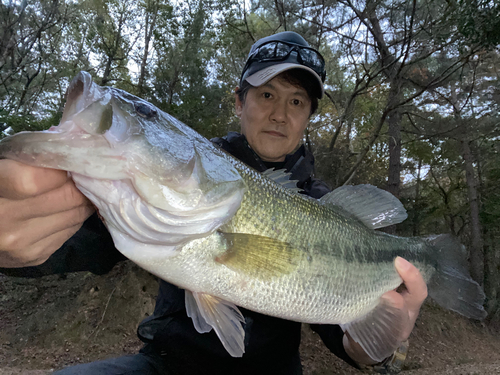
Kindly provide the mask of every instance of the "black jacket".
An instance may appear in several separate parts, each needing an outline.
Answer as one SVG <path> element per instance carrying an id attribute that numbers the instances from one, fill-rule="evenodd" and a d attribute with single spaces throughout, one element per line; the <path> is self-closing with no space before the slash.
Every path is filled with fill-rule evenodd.
<path id="1" fill-rule="evenodd" d="M 233 358 L 225 350 L 213 330 L 209 333 L 199 334 L 195 329 L 191 320 L 186 314 L 183 290 L 171 284 L 161 280 L 154 314 L 146 319 L 139 325 L 138 332 L 140 339 L 146 343 L 145 351 L 160 354 L 168 364 L 173 374 L 278 374 L 289 375 L 302 373 L 298 349 L 300 344 L 301 324 L 261 314 L 241 308 L 242 313 L 245 317 L 245 355 L 241 358 Z M 109 234 L 95 214 L 84 223 L 82 228 L 41 266 L 16 269 L 0 269 L 3 274 L 17 276 L 36 277 L 49 274 L 86 270 L 98 274 L 106 273 L 119 261 L 125 259 L 115 248 Z M 296 152 L 286 157 L 284 168 L 291 173 L 291 179 L 298 180 L 298 185 L 307 195 L 318 198 L 330 191 L 325 183 L 313 177 L 314 158 L 302 145 Z M 249 146 L 244 136 L 237 133 L 229 133 L 226 137 L 213 139 L 212 142 L 255 169 L 261 172 L 268 168 Z M 312 325 L 331 351 L 351 364 L 353 363 L 344 351 L 342 343 L 343 331 L 336 325 Z"/>

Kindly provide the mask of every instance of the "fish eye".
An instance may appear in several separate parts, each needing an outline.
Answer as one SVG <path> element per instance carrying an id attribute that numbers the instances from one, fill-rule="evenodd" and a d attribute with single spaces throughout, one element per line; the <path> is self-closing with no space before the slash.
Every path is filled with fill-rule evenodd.
<path id="1" fill-rule="evenodd" d="M 142 117 L 148 119 L 150 119 L 157 116 L 157 112 L 155 109 L 148 105 L 143 103 L 134 103 L 134 108 L 137 114 Z"/>

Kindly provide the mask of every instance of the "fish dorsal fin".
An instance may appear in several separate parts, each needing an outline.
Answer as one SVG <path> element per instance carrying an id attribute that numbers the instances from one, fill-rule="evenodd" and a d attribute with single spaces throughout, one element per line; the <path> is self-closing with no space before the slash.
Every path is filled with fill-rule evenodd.
<path id="1" fill-rule="evenodd" d="M 380 362 L 387 358 L 394 353 L 395 348 L 399 347 L 402 342 L 402 332 L 409 318 L 407 313 L 403 313 L 399 307 L 392 305 L 389 299 L 381 298 L 379 304 L 365 316 L 358 320 L 345 324 L 341 324 L 341 328 L 349 334 L 363 349 L 373 360 Z"/>
<path id="2" fill-rule="evenodd" d="M 398 199 L 388 192 L 371 185 L 366 184 L 364 185 L 344 185 L 325 195 L 319 200 L 322 204 L 329 205 L 339 206 L 356 217 L 368 227 L 374 229 L 380 228 L 399 223 L 405 220 L 407 216 L 406 210 Z"/>
<path id="3" fill-rule="evenodd" d="M 187 315 L 192 318 L 194 326 L 199 333 L 204 333 L 208 332 L 213 328 L 224 347 L 232 357 L 242 357 L 245 351 L 244 340 L 245 332 L 241 324 L 246 321 L 237 306 L 232 303 L 211 295 L 204 293 L 185 290 L 185 298 Z"/>
<path id="4" fill-rule="evenodd" d="M 273 168 L 271 168 L 261 173 L 265 176 L 270 179 L 284 188 L 288 189 L 298 194 L 302 189 L 298 188 L 297 185 L 298 180 L 290 180 L 291 176 L 291 173 L 287 172 L 283 169 L 276 170 Z"/>
<path id="5" fill-rule="evenodd" d="M 237 272 L 241 272 L 249 276 L 261 279 L 268 279 L 288 274 L 297 268 L 301 253 L 289 244 L 272 238 L 257 235 L 240 233 L 225 233 L 219 232 L 226 244 L 227 251 L 216 258 L 217 262 L 224 265 Z"/>

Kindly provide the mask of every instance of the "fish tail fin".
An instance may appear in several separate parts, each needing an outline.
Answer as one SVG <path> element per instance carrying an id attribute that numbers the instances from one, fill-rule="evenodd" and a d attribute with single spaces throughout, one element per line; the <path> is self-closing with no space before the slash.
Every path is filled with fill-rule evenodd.
<path id="1" fill-rule="evenodd" d="M 467 317 L 479 320 L 484 319 L 487 314 L 483 307 L 485 295 L 481 286 L 469 276 L 467 264 L 465 247 L 454 236 L 447 234 L 424 238 L 426 242 L 430 243 L 433 248 L 437 262 L 437 271 L 428 282 L 428 292 L 430 297 L 443 307 L 459 313 Z"/>

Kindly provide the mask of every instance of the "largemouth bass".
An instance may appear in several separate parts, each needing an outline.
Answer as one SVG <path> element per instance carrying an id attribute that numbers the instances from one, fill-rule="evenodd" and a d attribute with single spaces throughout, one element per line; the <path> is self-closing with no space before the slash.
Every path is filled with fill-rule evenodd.
<path id="1" fill-rule="evenodd" d="M 397 288 L 402 282 L 394 266 L 395 256 L 401 256 L 416 265 L 428 284 L 429 295 L 441 305 L 471 318 L 482 319 L 486 314 L 483 308 L 484 294 L 478 284 L 469 278 L 464 262 L 456 259 L 463 248 L 452 236 L 444 235 L 428 238 L 405 238 L 390 235 L 373 230 L 405 220 L 407 214 L 400 202 L 388 193 L 368 185 L 342 187 L 318 200 L 299 194 L 282 171 L 260 174 L 216 147 L 189 127 L 145 101 L 121 90 L 95 85 L 88 73 L 82 72 L 71 82 L 61 124 L 47 131 L 19 133 L 0 141 L 0 157 L 13 159 L 30 165 L 64 170 L 70 172 L 75 184 L 94 204 L 113 238 L 116 248 L 127 257 L 155 275 L 186 290 L 186 310 L 198 332 L 215 331 L 231 356 L 242 356 L 244 352 L 244 319 L 237 306 L 285 319 L 309 323 L 339 324 L 377 361 L 390 355 L 403 324 L 396 308 L 380 297 L 386 292 Z"/>

